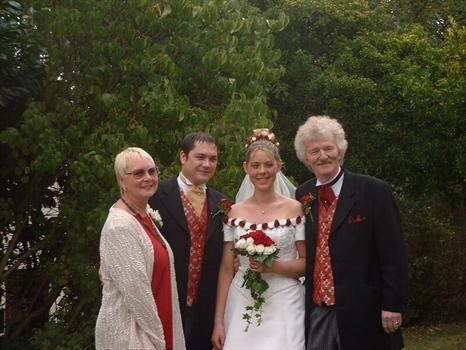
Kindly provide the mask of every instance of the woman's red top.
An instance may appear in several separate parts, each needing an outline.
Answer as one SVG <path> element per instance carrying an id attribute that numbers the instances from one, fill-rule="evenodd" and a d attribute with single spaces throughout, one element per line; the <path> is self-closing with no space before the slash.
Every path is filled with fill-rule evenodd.
<path id="1" fill-rule="evenodd" d="M 152 291 L 157 308 L 159 317 L 162 323 L 165 339 L 166 349 L 172 349 L 173 345 L 173 320 L 171 294 L 171 284 L 169 258 L 168 253 L 164 245 L 156 232 L 151 219 L 147 214 L 144 218 L 137 214 L 137 219 L 141 222 L 148 236 L 152 243 L 154 251 L 154 262 L 151 286 Z"/>

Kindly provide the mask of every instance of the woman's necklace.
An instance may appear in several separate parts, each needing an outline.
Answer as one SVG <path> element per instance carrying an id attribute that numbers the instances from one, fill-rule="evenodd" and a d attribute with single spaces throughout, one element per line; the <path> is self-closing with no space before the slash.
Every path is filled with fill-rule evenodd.
<path id="1" fill-rule="evenodd" d="M 163 241 L 157 232 L 157 231 L 153 222 L 152 218 L 149 216 L 150 219 L 152 223 L 152 227 L 148 226 L 144 219 L 123 197 L 121 197 L 122 202 L 126 205 L 129 210 L 133 213 L 138 221 L 139 222 L 160 242 L 165 249 L 166 249 L 165 243 Z"/>
<path id="2" fill-rule="evenodd" d="M 132 213 L 141 217 L 143 216 L 141 215 L 140 215 L 138 211 L 136 211 L 122 196 L 121 199 L 122 201 L 126 206 Z"/>

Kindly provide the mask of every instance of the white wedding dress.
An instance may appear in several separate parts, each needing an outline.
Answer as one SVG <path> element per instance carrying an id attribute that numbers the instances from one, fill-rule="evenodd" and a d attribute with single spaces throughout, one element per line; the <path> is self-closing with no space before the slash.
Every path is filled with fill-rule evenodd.
<path id="1" fill-rule="evenodd" d="M 272 273 L 262 273 L 262 278 L 268 282 L 269 287 L 264 294 L 265 301 L 262 312 L 262 322 L 258 327 L 254 316 L 247 332 L 245 330 L 247 323 L 242 317 L 246 306 L 254 305 L 249 290 L 241 287 L 243 280 L 243 275 L 249 266 L 249 257 L 240 256 L 240 268 L 233 279 L 229 289 L 224 316 L 224 322 L 226 337 L 223 350 L 301 350 L 305 349 L 304 330 L 304 314 L 305 310 L 304 299 L 304 287 L 299 280 Z M 297 258 L 297 252 L 295 240 L 305 240 L 304 217 L 277 220 L 265 224 L 255 225 L 240 219 L 229 219 L 224 225 L 224 241 L 236 241 L 243 234 L 257 230 L 261 230 L 274 240 L 275 244 L 280 250 L 278 260 L 292 260 Z"/>

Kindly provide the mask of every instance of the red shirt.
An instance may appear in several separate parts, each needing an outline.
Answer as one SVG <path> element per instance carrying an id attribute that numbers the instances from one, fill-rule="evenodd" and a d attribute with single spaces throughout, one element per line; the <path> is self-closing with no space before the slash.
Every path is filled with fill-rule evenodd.
<path id="1" fill-rule="evenodd" d="M 154 253 L 154 262 L 151 286 L 154 299 L 157 307 L 158 315 L 162 323 L 165 339 L 166 349 L 171 349 L 173 346 L 173 321 L 171 295 L 171 290 L 170 269 L 168 253 L 161 240 L 157 238 L 157 234 L 153 226 L 151 218 L 147 215 L 144 217 L 137 215 L 137 219 L 140 221 L 153 245 Z"/>

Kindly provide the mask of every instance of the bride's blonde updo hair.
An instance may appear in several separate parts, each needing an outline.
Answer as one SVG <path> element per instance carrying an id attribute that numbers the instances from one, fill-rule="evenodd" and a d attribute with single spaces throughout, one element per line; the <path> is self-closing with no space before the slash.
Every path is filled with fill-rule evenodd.
<path id="1" fill-rule="evenodd" d="M 255 151 L 260 150 L 270 151 L 274 157 L 277 161 L 282 162 L 278 149 L 279 143 L 274 133 L 267 128 L 262 128 L 258 129 L 254 129 L 252 135 L 250 135 L 246 141 L 245 147 L 246 149 L 246 162 L 248 162 L 251 156 Z"/>

